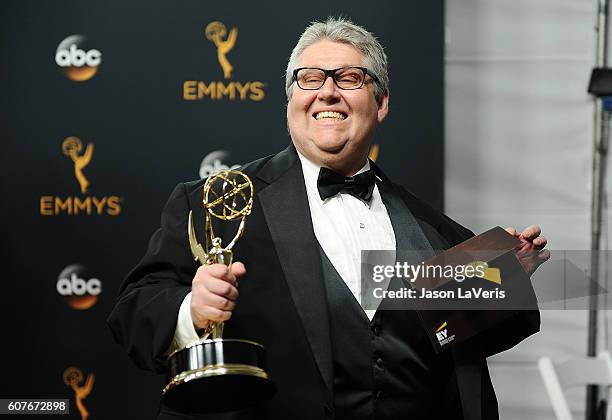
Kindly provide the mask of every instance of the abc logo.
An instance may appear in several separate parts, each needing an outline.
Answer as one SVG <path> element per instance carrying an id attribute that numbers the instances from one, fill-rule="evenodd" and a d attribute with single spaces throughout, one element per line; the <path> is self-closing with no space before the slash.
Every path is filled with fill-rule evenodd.
<path id="1" fill-rule="evenodd" d="M 229 157 L 229 153 L 224 150 L 218 150 L 212 152 L 205 156 L 200 165 L 199 176 L 203 179 L 215 174 L 222 170 L 235 169 L 240 167 L 240 165 L 233 165 L 229 166 L 223 163 L 221 163 Z"/>
<path id="2" fill-rule="evenodd" d="M 56 64 L 62 68 L 65 74 L 70 80 L 77 81 L 87 81 L 95 75 L 100 64 L 102 55 L 100 51 L 96 49 L 89 49 L 85 48 L 85 43 L 86 39 L 81 35 L 71 35 L 63 40 L 59 45 L 56 51 L 55 60 Z"/>
<path id="3" fill-rule="evenodd" d="M 59 274 L 56 286 L 57 291 L 60 295 L 65 297 L 68 304 L 72 309 L 83 310 L 91 308 L 96 304 L 98 295 L 102 292 L 102 284 L 100 280 L 89 275 L 83 265 L 75 264 L 67 267 Z"/>

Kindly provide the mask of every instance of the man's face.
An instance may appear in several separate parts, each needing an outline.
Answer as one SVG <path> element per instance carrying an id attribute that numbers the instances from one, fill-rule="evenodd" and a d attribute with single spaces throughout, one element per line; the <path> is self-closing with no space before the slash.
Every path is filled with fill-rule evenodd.
<path id="1" fill-rule="evenodd" d="M 302 90 L 294 83 L 292 96 L 288 103 L 287 112 L 288 127 L 294 144 L 301 153 L 312 161 L 322 166 L 326 166 L 346 175 L 352 175 L 362 167 L 367 156 L 370 142 L 377 124 L 383 121 L 388 111 L 388 97 L 386 93 L 379 105 L 375 99 L 373 81 L 370 76 L 366 76 L 366 81 L 362 88 L 354 90 L 343 90 L 337 87 L 331 77 L 327 78 L 324 85 L 318 90 Z M 362 54 L 355 48 L 347 44 L 326 40 L 322 40 L 305 49 L 298 61 L 298 67 L 316 67 L 324 69 L 333 69 L 348 66 L 364 66 Z M 319 113 L 329 111 L 341 114 L 321 114 L 328 116 L 322 119 Z"/>

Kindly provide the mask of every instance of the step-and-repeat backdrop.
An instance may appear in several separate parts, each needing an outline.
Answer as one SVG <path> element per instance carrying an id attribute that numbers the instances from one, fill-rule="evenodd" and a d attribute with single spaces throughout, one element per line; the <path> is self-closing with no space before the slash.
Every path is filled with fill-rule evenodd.
<path id="1" fill-rule="evenodd" d="M 377 160 L 387 174 L 439 208 L 443 206 L 443 63 L 444 29 L 442 0 L 422 2 L 320 1 L 299 2 L 113 1 L 3 1 L 0 7 L 0 97 L 2 258 L 5 273 L 0 284 L 1 344 L 3 365 L 0 398 L 71 398 L 71 418 L 110 419 L 154 418 L 164 377 L 138 370 L 114 341 L 105 323 L 123 277 L 143 254 L 150 236 L 158 225 L 161 208 L 176 183 L 203 177 L 220 168 L 232 167 L 281 150 L 290 142 L 286 128 L 284 70 L 292 48 L 309 21 L 334 16 L 345 16 L 376 33 L 389 55 L 391 87 L 390 115 L 375 137 Z M 218 48 L 224 48 L 227 61 L 218 59 Z"/>

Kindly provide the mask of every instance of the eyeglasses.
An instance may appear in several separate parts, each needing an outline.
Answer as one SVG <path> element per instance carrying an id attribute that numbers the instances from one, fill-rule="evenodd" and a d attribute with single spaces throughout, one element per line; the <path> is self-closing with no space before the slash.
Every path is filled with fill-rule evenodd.
<path id="1" fill-rule="evenodd" d="M 295 69 L 293 73 L 293 80 L 297 83 L 298 87 L 304 90 L 318 90 L 324 85 L 328 77 L 331 77 L 338 88 L 345 90 L 351 90 L 360 89 L 365 82 L 366 75 L 369 75 L 375 82 L 380 83 L 379 79 L 366 68 L 362 67 L 353 67 L 343 67 L 335 69 L 325 70 L 320 68 L 308 67 Z"/>

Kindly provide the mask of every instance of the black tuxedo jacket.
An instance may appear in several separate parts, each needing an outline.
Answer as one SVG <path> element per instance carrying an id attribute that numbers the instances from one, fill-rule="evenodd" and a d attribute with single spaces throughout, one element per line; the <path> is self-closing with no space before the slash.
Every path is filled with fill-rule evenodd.
<path id="1" fill-rule="evenodd" d="M 240 282 L 240 296 L 232 318 L 226 323 L 224 337 L 250 339 L 263 344 L 267 348 L 269 371 L 278 386 L 278 392 L 271 401 L 249 410 L 206 417 L 230 419 L 320 419 L 333 417 L 333 371 L 327 301 L 321 271 L 321 258 L 313 229 L 300 161 L 292 145 L 278 154 L 258 160 L 240 168 L 253 180 L 255 195 L 252 213 L 247 221 L 244 235 L 234 248 L 235 260 L 244 262 L 248 274 Z M 177 185 L 162 212 L 161 227 L 152 235 L 145 257 L 129 274 L 121 287 L 117 301 L 108 321 L 115 338 L 140 368 L 161 372 L 166 370 L 166 353 L 173 338 L 180 303 L 191 289 L 191 283 L 198 265 L 191 256 L 187 233 L 188 211 L 193 210 L 195 226 L 203 227 L 202 181 Z M 486 357 L 512 347 L 539 329 L 539 312 L 533 311 L 514 316 L 500 326 L 454 347 L 452 353 L 462 412 L 455 415 L 457 419 L 497 419 L 497 404 L 486 364 Z M 472 237 L 472 233 L 399 186 L 392 184 L 374 164 L 378 176 L 399 195 L 414 215 L 434 249 L 445 249 Z M 162 405 L 159 419 L 195 418 L 171 411 Z M 220 234 L 221 238 L 231 238 L 235 232 L 229 230 Z M 204 243 L 200 228 L 199 241 Z"/>

